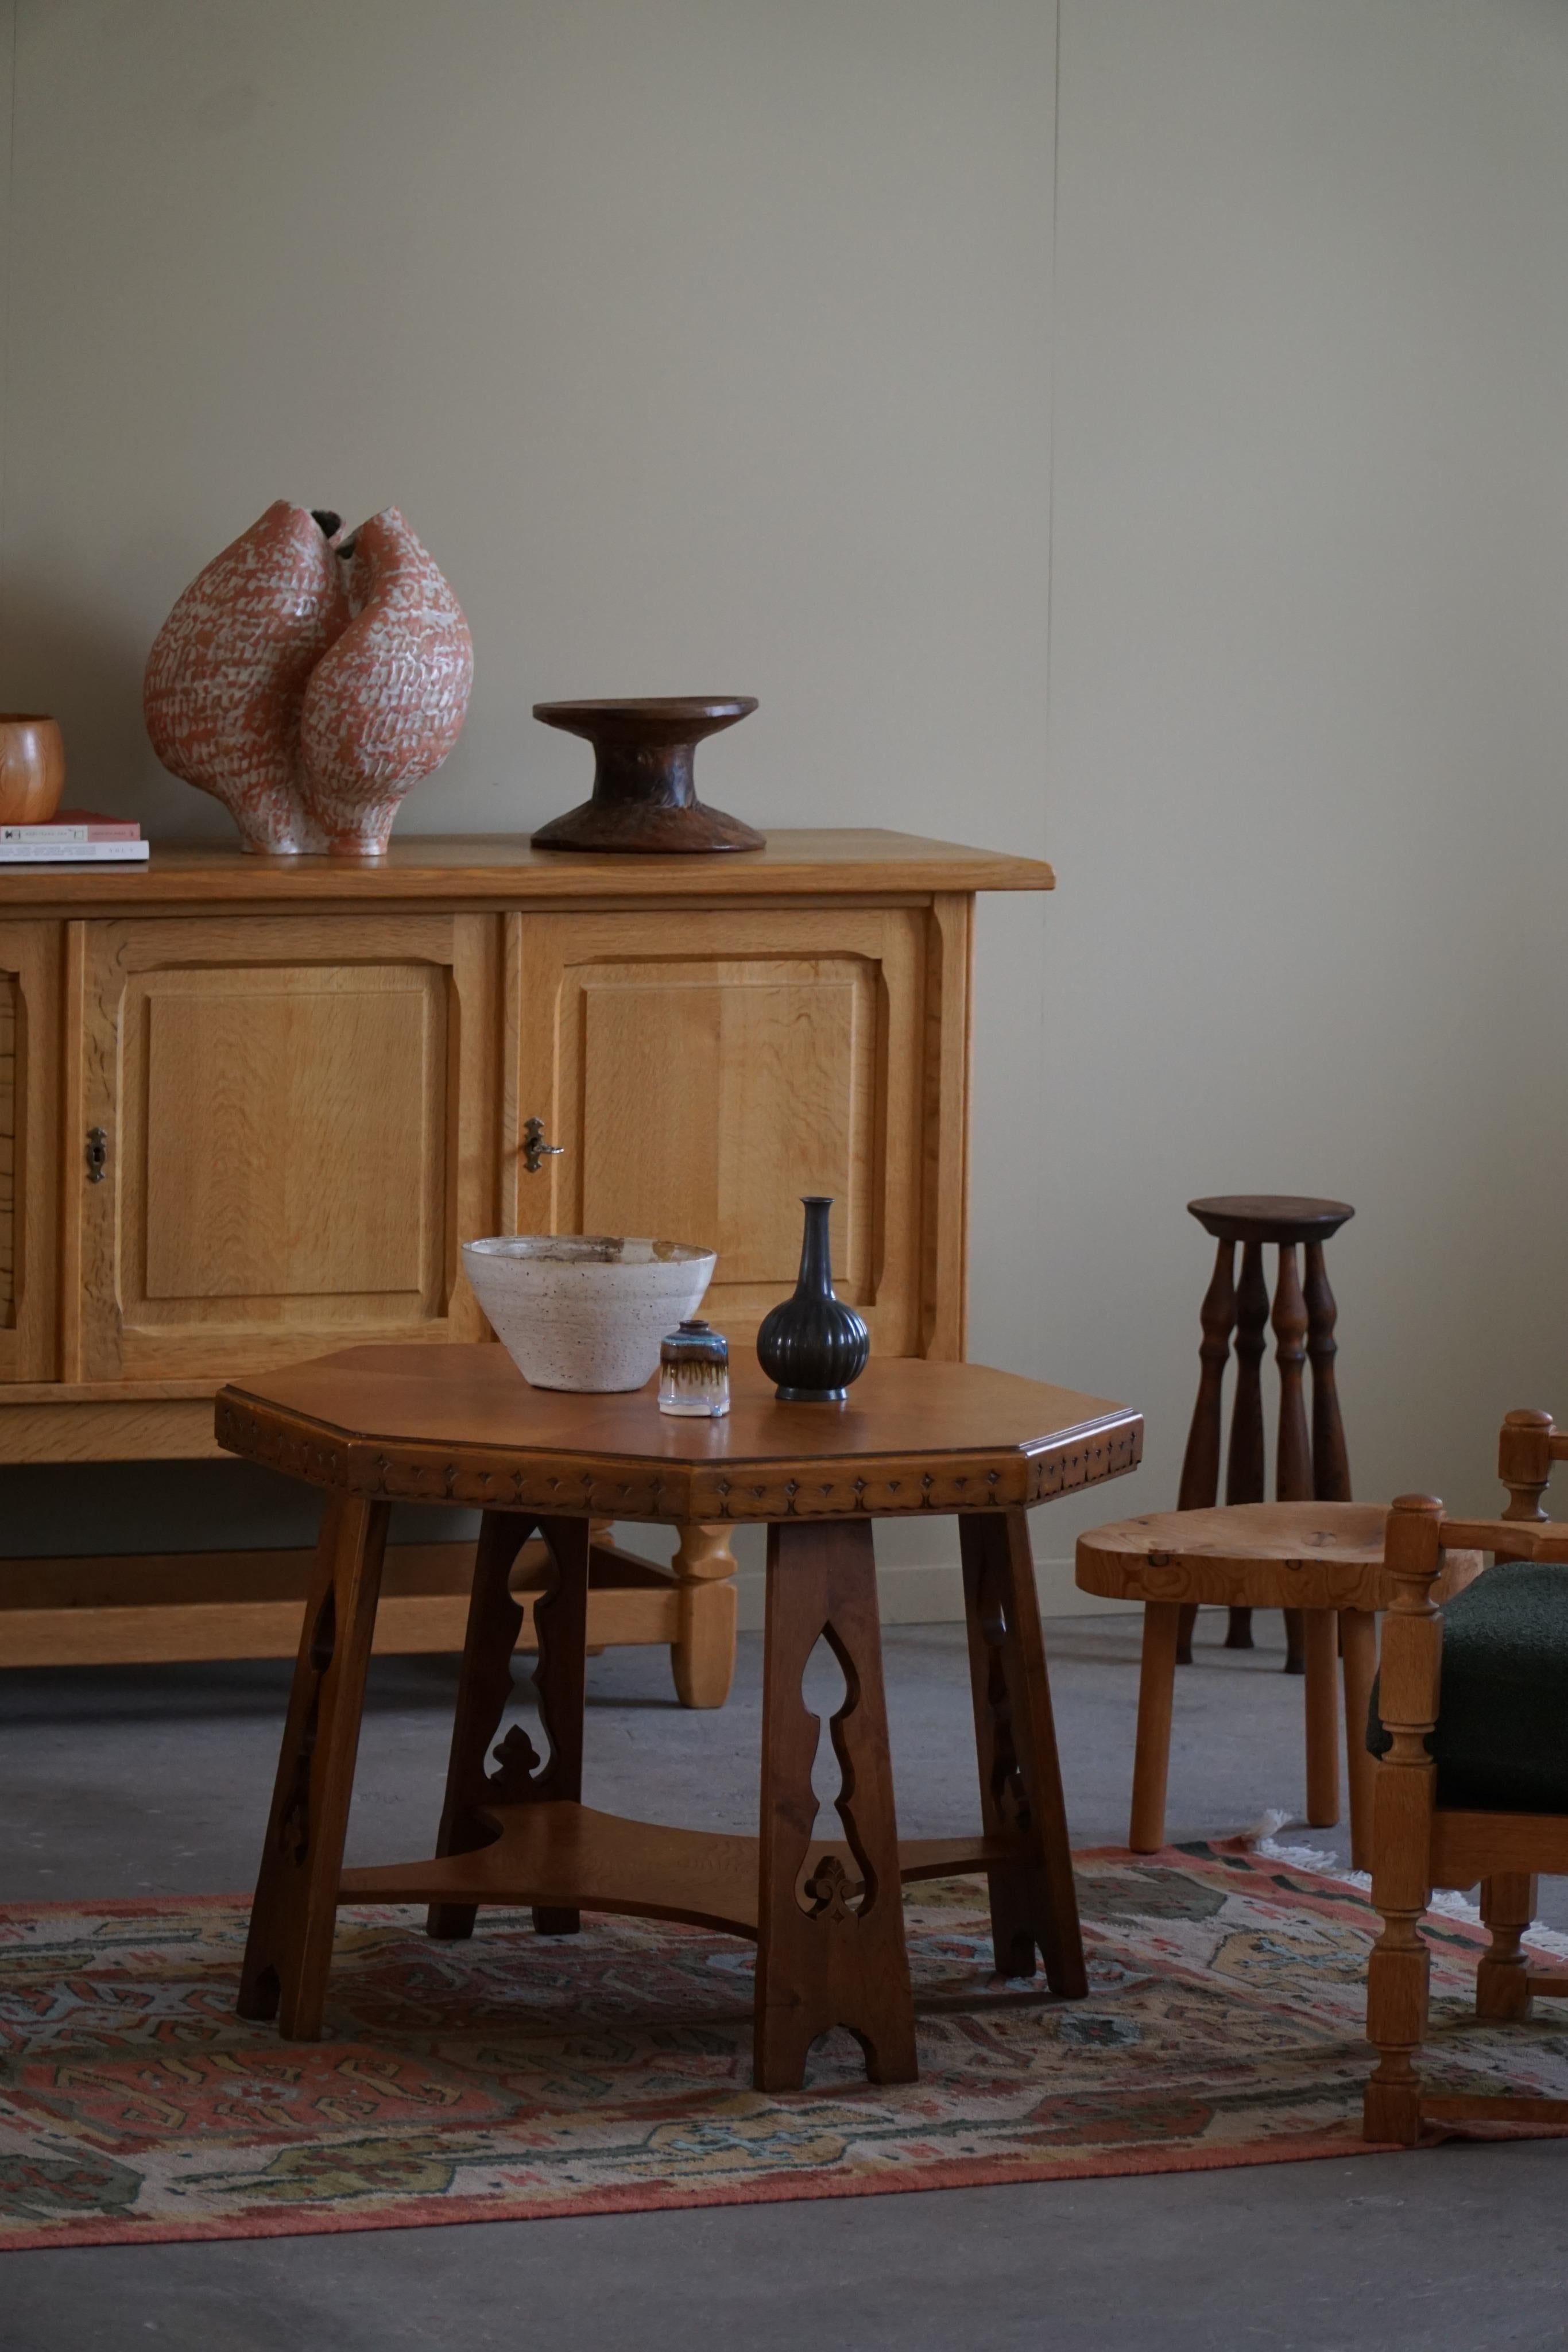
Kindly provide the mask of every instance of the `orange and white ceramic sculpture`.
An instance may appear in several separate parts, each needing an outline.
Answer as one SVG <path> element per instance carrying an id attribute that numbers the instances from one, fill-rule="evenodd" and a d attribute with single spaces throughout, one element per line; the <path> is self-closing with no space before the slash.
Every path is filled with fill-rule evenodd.
<path id="1" fill-rule="evenodd" d="M 166 768 L 227 806 L 247 850 L 276 854 L 326 851 L 352 856 L 382 855 L 403 794 L 447 757 L 463 728 L 472 680 L 472 642 L 461 608 L 439 569 L 395 508 L 372 518 L 345 541 L 337 517 L 278 502 L 200 573 L 177 602 L 154 642 L 144 679 L 144 713 L 152 747 Z"/>

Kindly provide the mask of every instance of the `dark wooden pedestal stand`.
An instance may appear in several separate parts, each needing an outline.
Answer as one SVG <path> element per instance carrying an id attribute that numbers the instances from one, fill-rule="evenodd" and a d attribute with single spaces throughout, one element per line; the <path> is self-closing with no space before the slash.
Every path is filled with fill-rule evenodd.
<path id="1" fill-rule="evenodd" d="M 1218 1496 L 1223 1381 L 1233 1330 L 1238 1367 L 1225 1487 L 1227 1504 L 1260 1503 L 1265 1496 L 1264 1424 L 1260 1370 L 1271 1313 L 1261 1256 L 1266 1244 L 1278 1249 L 1278 1276 L 1271 1314 L 1280 1378 L 1276 1496 L 1280 1502 L 1349 1501 L 1351 1483 L 1334 1375 L 1336 1307 L 1324 1264 L 1324 1244 L 1355 1213 L 1347 1202 L 1294 1196 L 1228 1196 L 1189 1202 L 1188 1211 L 1218 1243 L 1213 1275 L 1203 1302 L 1200 1386 L 1187 1441 L 1177 1509 L 1209 1509 Z M 1286 1609 L 1287 1673 L 1307 1672 L 1308 1627 L 1301 1612 Z M 1251 1608 L 1237 1606 L 1229 1610 L 1226 1647 L 1252 1648 Z M 1195 1604 L 1182 1612 L 1176 1663 L 1190 1664 Z M 1312 1373 L 1312 1416 L 1310 1440 L 1301 1378 L 1309 1359 Z M 1304 1245 L 1305 1288 L 1295 1258 L 1298 1245 Z M 1243 1249 L 1239 1282 L 1234 1266 L 1237 1244 Z"/>
<path id="2" fill-rule="evenodd" d="M 812 2041 L 839 2023 L 857 2035 L 873 2081 L 911 2081 L 917 2070 L 900 1884 L 976 1870 L 987 1873 L 998 1968 L 1031 1975 L 1037 1950 L 1054 1992 L 1081 1998 L 1086 1983 L 1026 1513 L 1030 1506 L 1136 1466 L 1141 1418 L 1103 1402 L 964 1364 L 875 1360 L 846 1408 L 778 1404 L 755 1367 L 740 1367 L 727 1420 L 662 1418 L 651 1392 L 589 1397 L 530 1390 L 498 1347 L 355 1349 L 219 1395 L 216 1430 L 225 1447 L 326 1488 L 328 1503 L 251 1922 L 239 2009 L 299 2040 L 320 2035 L 339 1902 L 426 1903 L 433 1936 L 466 1937 L 481 1905 L 530 1906 L 541 1933 L 573 1933 L 582 1909 L 690 1921 L 756 1941 L 755 2081 L 765 2091 L 800 2089 Z M 653 1826 L 597 1811 L 581 1803 L 586 1593 L 591 1518 L 769 1522 L 759 1836 Z M 437 1852 L 428 1862 L 344 1871 L 342 1854 L 387 1521 L 392 1499 L 479 1505 L 485 1511 Z M 980 1790 L 980 1827 L 967 1837 L 900 1841 L 889 1757 L 873 1543 L 875 1517 L 936 1512 L 959 1516 Z M 552 1555 L 555 1582 L 536 1611 L 543 1759 L 518 1725 L 499 1739 L 521 1614 L 508 1582 L 520 1546 L 537 1531 Z M 818 1719 L 804 1705 L 801 1680 L 819 1641 L 839 1664 L 846 1691 L 827 1728 L 841 1776 L 838 1841 L 816 1839 Z"/>
<path id="3" fill-rule="evenodd" d="M 540 703 L 533 714 L 546 724 L 585 737 L 596 749 L 596 769 L 591 799 L 531 835 L 533 848 L 662 855 L 762 849 L 766 837 L 738 820 L 697 800 L 693 775 L 695 745 L 704 738 L 736 723 L 757 708 L 755 698 L 673 698 Z"/>

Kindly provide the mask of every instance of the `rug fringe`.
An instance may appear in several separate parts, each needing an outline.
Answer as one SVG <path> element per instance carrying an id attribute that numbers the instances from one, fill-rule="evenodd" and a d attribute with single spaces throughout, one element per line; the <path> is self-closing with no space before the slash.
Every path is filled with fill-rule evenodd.
<path id="1" fill-rule="evenodd" d="M 1264 1858 L 1316 1876 L 1330 1878 L 1364 1895 L 1371 1895 L 1371 1874 L 1351 1869 L 1329 1851 L 1310 1846 L 1282 1843 L 1274 1833 L 1290 1823 L 1291 1816 L 1281 1809 L 1270 1808 L 1250 1827 L 1239 1833 L 1239 1843 Z M 1434 1889 L 1429 1910 L 1477 1926 L 1484 1925 L 1479 1906 L 1455 1889 Z M 1537 1925 L 1529 1929 L 1528 1941 L 1536 1949 L 1553 1958 L 1568 1958 L 1568 1935 Z"/>

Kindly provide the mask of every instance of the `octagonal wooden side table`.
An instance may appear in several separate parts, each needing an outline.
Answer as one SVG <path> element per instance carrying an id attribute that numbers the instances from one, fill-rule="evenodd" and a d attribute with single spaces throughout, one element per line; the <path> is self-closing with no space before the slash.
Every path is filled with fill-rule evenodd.
<path id="1" fill-rule="evenodd" d="M 215 1430 L 225 1447 L 327 1490 L 327 1504 L 252 1915 L 239 2009 L 299 2040 L 320 2035 L 338 1904 L 358 1901 L 427 1903 L 433 1936 L 465 1937 L 481 1905 L 530 1906 L 541 1933 L 570 1934 L 582 1908 L 694 1922 L 756 1940 L 755 2081 L 769 2092 L 800 2087 L 811 2042 L 836 2023 L 856 2033 L 874 2082 L 915 2079 L 914 2013 L 902 1918 L 901 1883 L 978 1869 L 988 1876 L 998 1969 L 1033 1974 L 1037 1948 L 1053 1990 L 1081 1997 L 1085 1977 L 1026 1513 L 1034 1505 L 1134 1468 L 1141 1454 L 1142 1418 L 1115 1404 L 975 1366 L 891 1359 L 873 1361 L 843 1408 L 779 1404 L 755 1366 L 739 1368 L 730 1416 L 713 1423 L 661 1417 L 652 1390 L 604 1397 L 534 1391 L 493 1346 L 356 1348 L 219 1394 Z M 606 1517 L 681 1523 L 767 1522 L 768 1531 L 759 1836 L 653 1827 L 581 1803 L 586 1604 L 591 1522 Z M 341 1867 L 388 1514 L 393 1502 L 476 1505 L 483 1515 L 443 1814 L 433 1858 L 388 1867 Z M 872 1532 L 878 1517 L 958 1516 L 980 1789 L 980 1827 L 967 1838 L 899 1840 L 888 1748 Z M 536 1606 L 543 1759 L 519 1725 L 492 1748 L 512 1694 L 511 1656 L 522 1617 L 508 1583 L 521 1545 L 537 1531 L 554 1562 L 554 1585 Z M 818 1640 L 825 1640 L 844 1675 L 845 1699 L 831 1721 L 842 1840 L 819 1843 L 812 1778 L 820 1726 L 802 1700 L 802 1676 Z"/>

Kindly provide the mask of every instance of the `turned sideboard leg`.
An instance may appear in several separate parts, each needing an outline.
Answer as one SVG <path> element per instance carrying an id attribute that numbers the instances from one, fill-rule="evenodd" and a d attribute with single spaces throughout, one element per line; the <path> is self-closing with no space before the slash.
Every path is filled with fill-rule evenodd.
<path id="1" fill-rule="evenodd" d="M 679 1702 L 690 1709 L 717 1708 L 725 1705 L 732 1683 L 736 1654 L 737 1595 L 734 1581 L 736 1563 L 727 1526 L 692 1524 L 679 1528 L 679 1545 L 672 1563 L 677 1595 L 677 1634 L 671 1650 L 672 1669 Z"/>
<path id="2" fill-rule="evenodd" d="M 525 1612 L 510 1592 L 509 1580 L 518 1553 L 533 1529 L 534 1521 L 524 1516 L 486 1511 L 482 1517 L 467 1620 L 443 1812 L 434 1853 L 441 1857 L 475 1851 L 493 1842 L 497 1832 L 484 1806 L 497 1801 L 488 1774 L 489 1752 L 513 1690 L 512 1662 Z M 432 1937 L 454 1941 L 471 1936 L 477 1915 L 476 1905 L 431 1905 L 426 1926 Z"/>
<path id="3" fill-rule="evenodd" d="M 789 1521 L 768 1528 L 760 1811 L 758 1943 L 755 2002 L 755 2084 L 759 2090 L 800 2090 L 811 2042 L 833 2025 L 845 2025 L 860 2042 L 873 2082 L 895 2084 L 917 2078 L 913 2000 L 904 1937 L 898 1843 L 883 1676 L 871 1521 Z M 821 1853 L 810 1871 L 818 1801 L 811 1778 L 819 1746 L 819 1720 L 805 1705 L 801 1683 L 818 1641 L 826 1641 L 844 1677 L 845 1696 L 829 1727 L 841 1780 L 835 1804 L 849 1847 L 848 1862 Z"/>
<path id="4" fill-rule="evenodd" d="M 960 1516 L 959 1528 L 984 1830 L 1021 1836 L 1036 1850 L 1030 1860 L 995 1866 L 988 1873 L 996 1969 L 1006 1976 L 1033 1975 L 1037 1946 L 1051 1990 L 1068 1999 L 1084 1996 L 1087 1981 L 1027 1515 L 1012 1511 Z"/>
<path id="5" fill-rule="evenodd" d="M 237 2011 L 249 2020 L 278 2017 L 283 2038 L 306 2041 L 320 2038 L 345 1840 L 390 1507 L 333 1494 L 325 1507 L 241 1978 Z"/>

